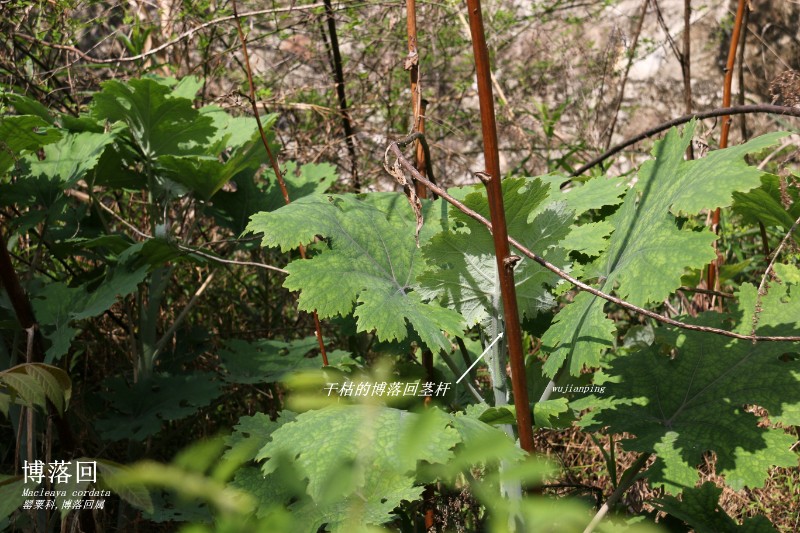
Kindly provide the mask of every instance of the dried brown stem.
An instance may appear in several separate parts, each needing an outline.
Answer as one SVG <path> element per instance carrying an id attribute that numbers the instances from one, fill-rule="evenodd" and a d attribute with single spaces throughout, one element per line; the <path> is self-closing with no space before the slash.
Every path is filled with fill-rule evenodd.
<path id="1" fill-rule="evenodd" d="M 237 5 L 236 0 L 232 0 L 233 16 L 241 44 L 248 83 L 249 93 L 249 98 L 260 135 L 263 144 L 272 168 L 278 182 L 284 200 L 287 205 L 291 202 L 284 179 L 276 158 L 272 151 L 258 111 L 251 65 L 245 37 L 242 27 L 240 19 L 237 13 Z M 322 334 L 320 321 L 316 309 L 312 313 L 319 348 L 323 363 L 323 366 L 328 366 L 328 361 L 327 354 Z M 306 258 L 305 247 L 300 243 L 299 250 L 302 259 Z"/>
<path id="2" fill-rule="evenodd" d="M 499 278 L 505 323 L 505 334 L 511 370 L 511 380 L 521 449 L 533 452 L 533 435 L 531 413 L 529 404 L 520 325 L 514 280 L 513 265 L 509 260 L 511 256 L 503 203 L 498 145 L 488 50 L 485 37 L 480 0 L 467 0 L 469 18 L 476 69 L 487 178 L 483 181 L 486 187 L 492 223 L 495 254 Z M 423 180 L 427 181 L 420 173 L 416 172 Z M 430 183 L 424 183 L 432 190 Z"/>
<path id="3" fill-rule="evenodd" d="M 28 332 L 28 337 L 30 362 L 44 362 L 44 352 L 40 331 L 29 299 L 21 285 L 9 255 L 5 239 L 0 232 L 0 282 L 8 295 L 15 313 L 22 329 Z"/>
<path id="4" fill-rule="evenodd" d="M 739 0 L 725 70 L 723 89 L 723 107 L 730 107 L 731 103 L 732 82 L 733 78 L 736 55 L 744 18 L 744 13 L 749 0 Z M 708 265 L 707 272 L 707 288 L 718 290 L 719 279 L 717 275 L 723 258 L 717 253 L 717 258 Z M 731 119 L 729 115 L 723 115 L 719 147 L 724 148 L 728 146 L 728 141 Z M 711 225 L 714 232 L 719 234 L 720 209 L 716 208 L 712 215 Z M 716 253 L 717 249 L 717 240 L 713 245 Z"/>

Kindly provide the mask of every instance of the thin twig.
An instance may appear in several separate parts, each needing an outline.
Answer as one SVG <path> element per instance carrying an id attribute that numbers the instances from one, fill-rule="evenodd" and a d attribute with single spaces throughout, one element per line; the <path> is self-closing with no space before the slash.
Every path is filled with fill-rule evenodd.
<path id="1" fill-rule="evenodd" d="M 287 275 L 288 275 L 288 271 L 284 269 L 267 264 L 249 261 L 231 260 L 222 258 L 209 254 L 205 253 L 194 248 L 181 245 L 178 245 L 178 248 L 190 254 L 197 255 L 207 258 L 215 262 L 226 264 L 241 266 L 250 266 L 272 271 Z"/>
<path id="2" fill-rule="evenodd" d="M 525 247 L 517 240 L 509 235 L 508 242 L 516 248 L 524 255 L 580 289 L 617 305 L 635 313 L 640 314 L 669 325 L 688 330 L 716 334 L 737 339 L 754 341 L 789 342 L 800 342 L 800 336 L 769 336 L 747 335 L 711 327 L 689 324 L 663 316 L 606 293 L 580 281 Z M 387 146 L 386 155 L 387 159 L 390 152 L 396 158 L 399 165 L 417 179 L 421 180 L 429 188 L 466 215 L 482 224 L 492 231 L 492 225 L 490 221 L 452 196 L 444 189 L 432 183 L 417 172 L 412 163 L 405 158 L 395 142 Z"/>
<path id="3" fill-rule="evenodd" d="M 687 114 L 692 112 L 693 108 L 693 103 L 691 81 L 691 0 L 684 0 L 684 22 L 683 45 L 680 57 L 680 61 L 682 73 L 685 110 Z M 691 143 L 687 148 L 687 159 L 694 159 L 694 153 L 693 146 Z"/>
<path id="4" fill-rule="evenodd" d="M 157 343 L 152 357 L 155 359 L 188 315 L 189 311 L 193 308 L 197 301 L 212 281 L 215 275 L 216 271 L 212 271 L 206 278 L 199 288 L 198 288 L 173 322 L 169 329 L 164 333 L 161 339 Z"/>
<path id="5" fill-rule="evenodd" d="M 612 120 L 607 129 L 607 137 L 604 149 L 608 150 L 612 140 L 616 126 L 619 114 L 624 97 L 625 88 L 628 80 L 630 71 L 634 62 L 636 50 L 646 14 L 648 5 L 651 0 L 643 0 L 640 14 L 637 26 L 630 49 L 627 53 L 629 54 L 628 59 L 621 83 L 618 95 L 614 106 L 614 110 L 612 114 Z"/>
<path id="6" fill-rule="evenodd" d="M 652 454 L 648 453 L 643 453 L 637 459 L 625 472 L 622 477 L 619 484 L 606 501 L 586 528 L 583 533 L 592 533 L 609 511 L 621 497 L 634 483 L 640 470 L 644 467 Z"/>
<path id="7" fill-rule="evenodd" d="M 248 82 L 249 98 L 260 136 L 286 205 L 291 203 L 286 184 L 276 158 L 272 151 L 258 111 L 251 65 L 245 37 L 241 22 L 238 13 L 236 0 L 232 0 L 233 18 L 235 22 L 244 58 L 244 64 Z M 312 315 L 323 365 L 328 367 L 328 360 L 320 323 L 317 311 L 313 310 Z M 305 245 L 299 244 L 298 248 L 302 259 L 306 259 Z"/>
<path id="8" fill-rule="evenodd" d="M 13 36 L 19 37 L 24 40 L 58 50 L 62 50 L 74 53 L 84 61 L 95 64 L 114 64 L 139 61 L 164 50 L 192 36 L 196 33 L 208 27 L 240 18 L 297 11 L 306 11 L 325 7 L 325 2 L 305 5 L 293 5 L 289 7 L 265 9 L 220 17 L 206 22 L 187 30 L 175 38 L 161 45 L 146 52 L 137 55 L 110 59 L 93 57 L 75 47 L 45 41 L 23 33 L 14 33 Z"/>
<path id="9" fill-rule="evenodd" d="M 774 251 L 771 259 L 763 275 L 757 291 L 757 300 L 755 308 L 755 315 L 753 321 L 753 328 L 752 333 L 754 333 L 757 326 L 758 317 L 761 307 L 761 300 L 765 293 L 764 289 L 769 275 L 772 270 L 777 259 L 788 241 L 800 223 L 800 218 L 799 216 L 781 241 L 778 247 Z"/>
<path id="10" fill-rule="evenodd" d="M 339 108 L 339 113 L 341 117 L 345 141 L 351 161 L 351 173 L 354 192 L 360 192 L 361 186 L 358 171 L 358 162 L 355 144 L 355 132 L 347 102 L 342 62 L 333 8 L 330 0 L 324 1 L 330 41 L 331 55 L 334 78 Z"/>
<path id="11" fill-rule="evenodd" d="M 179 249 L 188 253 L 206 258 L 219 263 L 243 266 L 250 266 L 278 272 L 282 274 L 289 274 L 285 269 L 262 263 L 247 261 L 243 261 L 226 259 L 203 252 L 192 247 L 176 244 Z M 107 206 L 101 200 L 94 203 L 110 214 L 117 220 L 140 237 L 146 240 L 154 239 L 154 237 L 140 230 L 133 225 Z"/>
<path id="12" fill-rule="evenodd" d="M 576 177 L 628 147 L 634 144 L 666 130 L 672 127 L 686 123 L 694 119 L 698 120 L 722 116 L 755 113 L 762 113 L 796 117 L 800 118 L 800 108 L 765 104 L 752 104 L 743 106 L 734 106 L 726 108 L 719 108 L 701 112 L 690 113 L 657 125 L 618 144 L 571 173 L 570 177 Z"/>

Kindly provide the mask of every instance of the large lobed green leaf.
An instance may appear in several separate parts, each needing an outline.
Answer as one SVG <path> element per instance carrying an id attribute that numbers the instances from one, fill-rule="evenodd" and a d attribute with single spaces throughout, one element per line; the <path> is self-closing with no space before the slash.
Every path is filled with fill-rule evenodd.
<path id="1" fill-rule="evenodd" d="M 660 332 L 658 343 L 641 351 L 616 358 L 609 364 L 605 399 L 591 396 L 571 404 L 575 409 L 593 408 L 592 412 L 581 420 L 581 425 L 592 430 L 607 425 L 611 431 L 633 433 L 637 439 L 625 441 L 626 449 L 656 453 L 658 458 L 648 477 L 653 483 L 663 484 L 670 493 L 694 486 L 699 477 L 696 468 L 707 451 L 716 452 L 716 469 L 734 489 L 762 486 L 771 466 L 795 467 L 798 457 L 790 449 L 795 439 L 782 430 L 759 424 L 759 418 L 747 411 L 746 406 L 757 405 L 768 411 L 771 421 L 789 425 L 800 425 L 800 363 L 795 356 L 786 357 L 787 353 L 798 354 L 797 344 L 774 342 L 754 342 L 692 331 L 670 329 Z M 762 317 L 758 333 L 776 335 L 796 333 L 799 313 L 778 318 L 775 314 Z M 694 321 L 702 325 L 729 328 L 728 317 L 714 313 L 706 313 Z M 752 299 L 742 316 L 740 329 L 752 325 L 753 303 Z M 670 358 L 668 350 L 675 346 L 675 356 Z M 775 299 L 787 296 L 776 291 Z"/>
<path id="2" fill-rule="evenodd" d="M 115 80 L 104 82 L 102 91 L 94 95 L 92 112 L 96 119 L 120 122 L 126 125 L 128 134 L 143 156 L 152 161 L 163 155 L 182 155 L 202 153 L 203 144 L 210 141 L 215 132 L 212 117 L 198 112 L 189 98 L 174 95 L 169 87 L 152 79 L 132 79 L 126 83 Z"/>
<path id="3" fill-rule="evenodd" d="M 26 151 L 34 150 L 40 147 L 57 141 L 61 138 L 61 134 L 57 129 L 49 128 L 50 124 L 37 116 L 23 115 L 21 116 L 12 116 L 0 117 L 0 175 L 4 174 L 14 166 L 15 161 Z"/>
<path id="4" fill-rule="evenodd" d="M 72 393 L 72 384 L 68 374 L 60 368 L 51 365 L 39 363 L 24 363 L 0 372 L 0 411 L 3 415 L 8 416 L 8 409 L 12 401 L 16 400 L 20 403 L 30 406 L 37 406 L 45 409 L 49 400 L 60 414 L 66 409 Z"/>
<path id="5" fill-rule="evenodd" d="M 423 487 L 415 484 L 415 473 L 418 461 L 445 464 L 452 456 L 451 450 L 460 440 L 458 432 L 450 426 L 452 417 L 434 408 L 421 415 L 382 406 L 349 405 L 331 407 L 298 415 L 295 421 L 286 424 L 272 433 L 272 440 L 258 454 L 257 459 L 269 459 L 263 466 L 264 474 L 271 474 L 280 464 L 280 457 L 290 457 L 308 480 L 307 493 L 312 500 L 298 503 L 293 510 L 307 523 L 303 530 L 314 531 L 326 523 L 334 530 L 347 531 L 346 525 L 355 517 L 360 524 L 382 524 L 392 519 L 391 513 L 403 500 L 414 501 L 420 497 Z"/>
<path id="6" fill-rule="evenodd" d="M 685 489 L 681 501 L 671 495 L 654 501 L 656 508 L 684 521 L 697 533 L 715 533 L 719 532 L 738 533 L 776 533 L 775 529 L 769 521 L 763 515 L 745 519 L 741 525 L 728 515 L 718 502 L 723 490 L 717 487 L 711 482 L 707 482 L 699 487 Z"/>
<path id="7" fill-rule="evenodd" d="M 407 323 L 417 332 L 423 343 L 434 350 L 450 350 L 450 343 L 441 331 L 457 334 L 463 330 L 463 319 L 454 311 L 423 302 L 414 288 L 416 279 L 424 270 L 424 263 L 415 242 L 415 224 L 404 211 L 410 211 L 404 199 L 401 204 L 391 201 L 400 195 L 362 200 L 350 195 L 312 195 L 298 200 L 273 212 L 262 212 L 253 216 L 247 230 L 262 234 L 264 246 L 277 246 L 286 251 L 313 240 L 318 235 L 329 240 L 330 245 L 312 259 L 294 261 L 286 267 L 289 273 L 284 284 L 288 289 L 301 291 L 298 306 L 305 311 L 317 310 L 320 317 L 345 316 L 354 311 L 359 331 L 374 331 L 380 340 L 401 340 L 407 337 Z M 433 211 L 428 203 L 427 212 Z"/>
<path id="8" fill-rule="evenodd" d="M 695 124 L 690 122 L 681 135 L 674 127 L 653 149 L 654 159 L 645 163 L 639 171 L 636 186 L 629 191 L 621 208 L 609 219 L 615 228 L 605 252 L 586 268 L 585 276 L 600 279 L 599 288 L 605 292 L 616 291 L 620 297 L 640 306 L 661 301 L 681 285 L 681 277 L 687 268 L 701 268 L 714 258 L 712 244 L 716 237 L 710 230 L 694 231 L 678 229 L 675 217 L 680 214 L 697 214 L 700 210 L 731 206 L 733 191 L 746 191 L 759 186 L 762 172 L 746 164 L 744 158 L 747 154 L 756 153 L 777 143 L 784 133 L 767 134 L 742 145 L 714 152 L 700 160 L 684 161 L 684 153 L 692 138 Z M 584 292 L 557 315 L 555 324 L 544 334 L 543 343 L 549 355 L 543 371 L 553 377 L 566 362 L 572 375 L 578 375 L 585 365 L 596 367 L 602 352 L 613 343 L 615 326 L 604 314 L 604 300 Z"/>
<path id="9" fill-rule="evenodd" d="M 219 353 L 220 360 L 228 373 L 224 378 L 227 382 L 249 384 L 281 381 L 288 374 L 302 370 L 319 369 L 323 366 L 319 355 L 311 358 L 306 357 L 309 352 L 318 348 L 318 340 L 314 336 L 288 341 L 262 339 L 250 342 L 240 339 L 231 339 L 225 342 Z M 329 364 L 335 365 L 349 358 L 350 353 L 340 350 L 328 353 Z"/>
<path id="10" fill-rule="evenodd" d="M 501 313 L 499 280 L 492 237 L 487 228 L 455 209 L 449 209 L 449 215 L 454 223 L 453 227 L 434 236 L 422 251 L 431 269 L 418 278 L 421 285 L 420 293 L 427 299 L 438 298 L 443 304 L 460 312 L 470 326 Z M 567 252 L 557 245 L 569 232 L 574 212 L 567 209 L 565 203 L 553 203 L 543 207 L 548 194 L 548 186 L 538 179 L 513 178 L 504 180 L 502 184 L 508 232 L 520 240 L 523 244 L 562 268 L 567 262 Z M 547 288 L 559 279 L 556 275 L 527 258 L 522 258 L 515 267 L 514 273 L 517 297 L 522 314 L 532 316 L 555 305 L 555 300 Z M 480 190 L 466 195 L 463 204 L 489 218 L 489 212 L 485 192 Z"/>
<path id="11" fill-rule="evenodd" d="M 157 374 L 129 385 L 121 378 L 111 378 L 104 383 L 109 389 L 108 395 L 113 408 L 118 414 L 109 413 L 106 417 L 96 420 L 96 426 L 105 439 L 112 440 L 130 439 L 135 440 L 142 440 L 160 431 L 164 422 L 176 420 L 195 414 L 199 408 L 207 405 L 221 394 L 221 383 L 215 380 L 212 373 L 192 373 L 176 376 Z"/>

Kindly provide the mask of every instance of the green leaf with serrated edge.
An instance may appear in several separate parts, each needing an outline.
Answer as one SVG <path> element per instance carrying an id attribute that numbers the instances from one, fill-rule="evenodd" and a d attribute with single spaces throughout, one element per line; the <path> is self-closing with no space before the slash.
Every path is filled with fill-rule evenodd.
<path id="1" fill-rule="evenodd" d="M 535 403 L 533 408 L 534 422 L 535 427 L 540 428 L 552 428 L 565 427 L 563 419 L 565 415 L 569 412 L 568 401 L 566 398 L 558 398 Z"/>
<path id="2" fill-rule="evenodd" d="M 330 247 L 308 260 L 297 260 L 285 267 L 289 273 L 283 285 L 288 289 L 301 291 L 297 306 L 308 311 L 316 309 L 320 317 L 345 316 L 354 311 L 359 331 L 374 331 L 380 340 L 403 340 L 407 335 L 407 321 L 428 347 L 436 351 L 440 349 L 450 350 L 450 343 L 441 331 L 457 334 L 463 330 L 463 319 L 454 311 L 423 302 L 413 289 L 415 280 L 424 267 L 414 236 L 415 226 L 397 218 L 349 195 L 314 195 L 297 200 L 271 213 L 258 213 L 252 217 L 248 231 L 264 233 L 263 244 L 267 246 L 279 246 L 285 251 L 312 240 L 317 234 L 330 239 Z M 426 204 L 429 213 L 431 204 Z"/>
<path id="3" fill-rule="evenodd" d="M 248 451 L 252 450 L 252 453 L 248 455 L 248 459 L 254 459 L 257 454 L 269 441 L 273 432 L 282 425 L 295 420 L 295 414 L 289 411 L 282 411 L 278 420 L 272 421 L 269 416 L 263 413 L 257 413 L 252 416 L 247 416 L 240 418 L 231 435 L 226 438 L 225 443 L 229 448 L 226 452 L 226 456 L 235 449 L 245 448 Z"/>
<path id="4" fill-rule="evenodd" d="M 221 384 L 214 380 L 214 375 L 209 373 L 195 373 L 180 376 L 154 375 L 147 379 L 143 379 L 130 386 L 120 378 L 114 378 L 104 382 L 109 390 L 107 394 L 113 408 L 118 414 L 98 419 L 95 425 L 104 438 L 111 440 L 131 439 L 141 440 L 160 431 L 164 421 L 177 420 L 196 413 L 199 408 L 207 405 L 221 394 Z"/>
<path id="5" fill-rule="evenodd" d="M 190 155 L 186 156 L 164 155 L 158 158 L 158 169 L 163 176 L 187 187 L 202 199 L 207 201 L 237 174 L 249 169 L 255 170 L 267 157 L 259 133 L 255 132 L 249 141 L 236 149 L 224 163 L 219 161 L 215 152 L 209 152 L 213 155 Z"/>
<path id="6" fill-rule="evenodd" d="M 737 524 L 725 511 L 718 502 L 723 489 L 718 487 L 712 482 L 705 482 L 701 487 L 684 489 L 681 501 L 673 496 L 667 496 L 653 501 L 653 505 L 658 509 L 683 521 L 687 524 L 697 533 L 716 533 L 720 532 L 741 533 L 775 533 L 776 530 L 766 517 L 760 516 L 745 519 L 742 525 Z"/>
<path id="7" fill-rule="evenodd" d="M 131 139 L 145 157 L 151 160 L 166 154 L 185 155 L 202 153 L 204 144 L 211 138 L 215 131 L 211 117 L 201 115 L 193 106 L 192 100 L 172 95 L 170 88 L 152 79 L 134 79 L 125 83 L 115 80 L 106 81 L 102 85 L 102 90 L 93 96 L 92 112 L 95 118 L 112 122 L 123 122 Z"/>
<path id="8" fill-rule="evenodd" d="M 787 284 L 796 285 L 800 284 L 800 269 L 795 265 L 775 264 L 773 267 L 773 271 L 780 281 Z"/>
<path id="9" fill-rule="evenodd" d="M 565 201 L 569 209 L 579 215 L 591 210 L 622 203 L 622 196 L 626 191 L 628 186 L 625 180 L 621 178 L 596 177 L 582 182 L 577 181 L 573 178 L 551 174 L 539 178 L 548 185 L 550 197 L 553 201 Z M 560 186 L 570 180 L 570 185 L 561 190 Z"/>
<path id="10" fill-rule="evenodd" d="M 109 309 L 118 299 L 123 298 L 136 291 L 139 285 L 147 277 L 148 265 L 138 265 L 138 254 L 142 248 L 143 244 L 135 244 L 130 247 L 119 256 L 117 264 L 109 267 L 105 278 L 98 288 L 91 292 L 87 292 L 71 313 L 71 318 L 75 320 L 97 316 Z"/>
<path id="11" fill-rule="evenodd" d="M 8 476 L 0 474 L 0 523 L 24 503 L 27 497 L 23 496 L 23 492 L 25 485 L 23 476 Z"/>
<path id="12" fill-rule="evenodd" d="M 672 359 L 656 345 L 635 353 L 614 358 L 606 372 L 615 382 L 606 384 L 606 399 L 592 396 L 570 403 L 573 409 L 594 409 L 580 421 L 583 427 L 595 429 L 606 425 L 614 433 L 626 432 L 636 435 L 637 439 L 624 441 L 625 449 L 658 454 L 658 459 L 647 475 L 653 484 L 662 484 L 672 493 L 695 485 L 698 475 L 696 468 L 707 451 L 714 451 L 717 457 L 716 468 L 731 488 L 761 487 L 771 466 L 797 466 L 797 457 L 790 449 L 795 440 L 782 430 L 758 426 L 758 417 L 745 411 L 745 405 L 758 405 L 769 413 L 771 421 L 794 425 L 800 422 L 800 361 L 781 359 L 782 354 L 797 351 L 797 344 L 771 342 L 755 343 L 691 331 L 677 331 L 670 329 L 657 331 L 659 340 L 675 347 L 677 354 Z M 691 322 L 707 326 L 726 327 L 726 317 L 707 312 Z M 763 334 L 779 334 L 794 330 L 796 326 L 783 323 L 781 327 L 769 326 L 758 329 Z"/>
<path id="13" fill-rule="evenodd" d="M 220 359 L 228 374 L 222 378 L 229 382 L 249 384 L 280 381 L 288 374 L 301 370 L 322 368 L 322 359 L 318 356 L 310 358 L 304 356 L 320 346 L 315 336 L 286 342 L 274 340 L 261 340 L 250 342 L 238 339 L 227 340 L 219 353 Z M 350 359 L 349 353 L 337 350 L 329 353 L 329 364 L 336 365 Z"/>
<path id="14" fill-rule="evenodd" d="M 674 195 L 670 211 L 676 215 L 683 213 L 694 214 L 719 207 L 727 207 L 733 205 L 733 191 L 748 191 L 761 185 L 761 178 L 764 172 L 756 167 L 743 164 L 745 156 L 757 153 L 778 144 L 780 140 L 791 134 L 787 132 L 773 132 L 758 137 L 742 144 L 710 152 L 701 159 L 685 162 L 685 166 L 691 167 L 687 172 L 690 177 L 690 182 L 680 178 L 672 189 Z M 686 136 L 690 139 L 694 129 L 693 123 L 687 130 Z M 655 177 L 659 174 L 655 170 L 651 176 Z"/>
<path id="15" fill-rule="evenodd" d="M 273 506 L 285 507 L 290 500 L 297 496 L 291 488 L 290 484 L 285 482 L 275 473 L 265 476 L 258 467 L 243 467 L 237 471 L 231 485 L 246 492 L 254 497 L 258 504 L 256 516 L 263 517 L 268 514 Z"/>
<path id="16" fill-rule="evenodd" d="M 143 243 L 138 243 L 131 246 L 120 255 L 116 265 L 108 267 L 106 277 L 99 287 L 92 292 L 87 291 L 87 284 L 72 288 L 61 282 L 48 284 L 38 292 L 32 302 L 36 315 L 43 326 L 44 334 L 52 343 L 46 354 L 46 363 L 55 360 L 66 354 L 78 330 L 70 326 L 70 322 L 99 315 L 109 309 L 120 297 L 124 297 L 138 289 L 138 284 L 146 278 L 148 265 L 136 265 Z"/>
<path id="17" fill-rule="evenodd" d="M 258 181 L 267 181 L 268 187 L 262 187 L 256 184 L 255 172 L 241 172 L 232 179 L 237 189 L 232 192 L 220 191 L 214 196 L 213 206 L 222 222 L 238 234 L 243 233 L 251 216 L 260 211 L 273 211 L 285 205 L 283 195 L 271 169 L 267 169 Z M 283 176 L 290 199 L 295 200 L 312 194 L 325 192 L 337 181 L 336 167 L 327 163 L 298 165 L 290 160 L 282 166 L 284 172 Z"/>
<path id="18" fill-rule="evenodd" d="M 800 216 L 800 193 L 796 187 L 787 186 L 786 181 L 779 177 L 766 173 L 761 179 L 761 186 L 746 193 L 734 193 L 733 212 L 742 216 L 745 222 L 755 225 L 760 223 L 766 226 L 779 226 L 786 232 Z M 796 241 L 800 242 L 800 233 L 796 231 L 792 234 Z"/>
<path id="19" fill-rule="evenodd" d="M 37 292 L 32 301 L 32 305 L 37 318 L 42 326 L 43 336 L 53 342 L 46 355 L 46 361 L 56 360 L 67 353 L 73 339 L 79 331 L 69 325 L 72 320 L 71 312 L 85 296 L 85 291 L 82 287 L 72 288 L 68 287 L 65 283 L 55 282 L 47 285 Z"/>
<path id="20" fill-rule="evenodd" d="M 734 213 L 741 215 L 745 222 L 752 224 L 762 223 L 767 226 L 779 226 L 788 230 L 800 214 L 800 204 L 797 200 L 797 193 L 791 187 L 784 187 L 782 192 L 779 177 L 767 174 L 761 178 L 761 187 L 745 193 L 733 193 L 734 200 L 733 209 Z M 782 197 L 785 193 L 794 202 L 787 208 L 783 205 Z"/>
<path id="21" fill-rule="evenodd" d="M 198 92 L 204 85 L 204 81 L 198 77 L 192 76 L 186 76 L 179 80 L 172 91 L 172 95 L 176 97 L 191 99 L 194 99 Z"/>
<path id="22" fill-rule="evenodd" d="M 333 530 L 347 522 L 352 511 L 358 513 L 358 522 L 364 524 L 382 524 L 392 519 L 391 511 L 404 500 L 412 501 L 419 498 L 423 487 L 414 485 L 417 462 L 446 463 L 452 456 L 451 450 L 459 441 L 458 433 L 449 426 L 450 417 L 442 413 L 421 415 L 380 406 L 362 406 L 352 405 L 331 407 L 298 415 L 295 421 L 284 425 L 272 433 L 272 441 L 261 450 L 256 459 L 270 459 L 263 465 L 263 472 L 270 475 L 278 465 L 276 457 L 290 457 L 308 479 L 307 492 L 313 502 L 299 505 L 297 511 L 317 527 L 327 522 Z M 434 417 L 433 425 L 419 422 L 422 416 Z M 418 434 L 420 424 L 430 430 L 426 435 Z M 403 450 L 403 443 L 416 442 L 411 450 Z"/>
<path id="23" fill-rule="evenodd" d="M 266 155 L 258 130 L 256 121 L 253 117 L 233 116 L 222 108 L 214 105 L 203 106 L 198 111 L 202 116 L 211 118 L 215 130 L 208 141 L 208 153 L 220 153 L 227 149 L 238 149 L 252 140 L 255 134 L 259 134 L 258 142 L 262 152 Z M 280 148 L 274 144 L 274 135 L 272 128 L 280 115 L 274 114 L 261 115 L 262 124 L 271 147 L 275 149 L 276 154 Z"/>
<path id="24" fill-rule="evenodd" d="M 567 398 L 557 398 L 534 403 L 533 410 L 534 426 L 538 428 L 544 427 L 548 428 L 561 427 L 557 420 L 563 415 L 569 411 Z M 505 406 L 490 407 L 480 415 L 479 420 L 487 424 L 495 425 L 510 424 L 516 424 L 516 411 L 514 405 L 503 405 Z"/>
<path id="25" fill-rule="evenodd" d="M 54 119 L 48 108 L 37 100 L 28 96 L 9 93 L 6 93 L 1 96 L 7 96 L 11 105 L 14 109 L 16 115 L 33 115 L 39 117 L 50 125 L 54 125 Z"/>
<path id="26" fill-rule="evenodd" d="M 48 123 L 38 116 L 23 115 L 25 116 L 10 116 L 0 117 L 0 175 L 5 174 L 23 154 L 26 151 L 31 151 L 48 144 L 58 141 L 61 137 L 61 133 L 57 130 L 49 127 Z"/>
<path id="27" fill-rule="evenodd" d="M 77 134 L 68 134 L 58 141 L 47 145 L 42 149 L 45 157 L 42 161 L 36 156 L 27 157 L 31 176 L 42 176 L 62 184 L 62 187 L 71 187 L 78 181 L 84 178 L 88 172 L 96 166 L 106 148 L 114 139 L 112 134 L 81 133 Z"/>
<path id="28" fill-rule="evenodd" d="M 731 205 L 733 191 L 748 190 L 758 186 L 762 172 L 744 163 L 744 156 L 773 145 L 785 134 L 769 134 L 739 146 L 718 151 L 701 160 L 684 161 L 685 150 L 691 141 L 695 126 L 694 122 L 687 125 L 682 136 L 675 127 L 669 131 L 663 140 L 656 142 L 652 153 L 655 159 L 647 161 L 640 169 L 636 186 L 628 192 L 620 209 L 608 219 L 616 228 L 610 238 L 607 250 L 585 269 L 585 276 L 600 278 L 600 289 L 607 293 L 615 289 L 620 297 L 640 306 L 661 301 L 681 285 L 681 276 L 687 268 L 701 268 L 714 258 L 712 244 L 716 237 L 709 229 L 697 232 L 677 229 L 675 215 Z M 615 327 L 605 316 L 603 310 L 604 300 L 588 295 L 580 295 L 559 313 L 556 324 L 545 333 L 542 340 L 545 352 L 550 354 L 543 370 L 551 377 L 568 361 L 570 373 L 576 376 L 585 365 L 595 366 L 604 350 L 612 344 Z M 578 307 L 565 316 L 561 316 L 571 307 Z"/>
<path id="29" fill-rule="evenodd" d="M 564 249 L 577 252 L 591 257 L 599 255 L 608 246 L 609 242 L 608 238 L 614 230 L 613 224 L 610 221 L 604 220 L 599 222 L 587 223 L 573 226 L 571 231 L 567 236 L 560 244 Z"/>
<path id="30" fill-rule="evenodd" d="M 600 362 L 600 358 L 603 350 L 612 347 L 614 334 L 616 327 L 613 321 L 607 318 L 603 309 L 604 300 L 587 292 L 579 292 L 573 301 L 558 312 L 553 323 L 542 338 L 543 344 L 547 347 L 552 347 L 548 358 L 543 365 L 543 370 L 546 376 L 553 377 L 561 367 L 566 359 L 569 363 L 569 374 L 575 376 L 579 375 L 583 366 L 596 367 Z"/>
<path id="31" fill-rule="evenodd" d="M 24 363 L 0 372 L 0 381 L 21 403 L 31 406 L 35 405 L 44 409 L 47 405 L 47 399 L 55 406 L 59 413 L 63 413 L 70 399 L 72 390 L 72 383 L 67 373 L 58 367 L 41 363 Z"/>
<path id="32" fill-rule="evenodd" d="M 621 178 L 615 178 L 597 177 L 581 183 L 572 180 L 569 186 L 561 190 L 560 186 L 570 179 L 563 176 L 553 175 L 548 175 L 540 178 L 550 186 L 550 198 L 555 201 L 565 201 L 568 208 L 575 212 L 576 217 L 592 209 L 597 209 L 622 203 L 624 195 L 628 188 L 626 181 Z M 607 220 L 578 224 L 573 225 L 569 234 L 560 244 L 562 248 L 589 256 L 596 256 L 608 246 L 608 237 L 614 231 L 614 226 Z"/>
<path id="33" fill-rule="evenodd" d="M 455 210 L 451 210 L 453 220 L 464 225 L 435 235 L 423 249 L 426 261 L 432 268 L 419 277 L 421 295 L 429 299 L 437 298 L 443 304 L 460 312 L 470 326 L 500 312 L 495 303 L 500 301 L 500 290 L 492 236 L 485 227 Z M 567 262 L 567 253 L 557 245 L 568 233 L 573 216 L 564 203 L 554 203 L 539 209 L 547 197 L 547 186 L 537 179 L 511 178 L 502 182 L 508 232 L 523 244 L 557 265 L 564 266 Z M 530 317 L 553 306 L 555 301 L 546 287 L 555 283 L 558 279 L 556 275 L 527 258 L 522 258 L 514 268 L 517 298 L 522 314 Z M 488 205 L 484 191 L 469 193 L 464 200 L 466 206 L 488 217 Z"/>
<path id="34" fill-rule="evenodd" d="M 800 325 L 800 300 L 797 296 L 800 289 L 792 284 L 780 284 L 774 282 L 767 284 L 759 303 L 757 286 L 747 283 L 742 284 L 737 292 L 737 307 L 742 314 L 742 320 L 735 330 L 740 333 L 750 335 L 756 326 L 754 331 L 760 335 L 765 328 L 782 328 L 785 335 L 796 335 Z"/>

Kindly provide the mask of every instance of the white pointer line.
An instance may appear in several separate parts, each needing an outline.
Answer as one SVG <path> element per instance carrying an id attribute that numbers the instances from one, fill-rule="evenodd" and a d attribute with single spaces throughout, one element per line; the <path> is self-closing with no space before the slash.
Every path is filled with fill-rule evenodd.
<path id="1" fill-rule="evenodd" d="M 480 360 L 492 347 L 493 345 L 503 337 L 503 332 L 500 332 L 496 338 L 489 344 L 483 352 L 472 364 L 465 372 L 456 382 L 457 385 L 472 369 Z"/>

